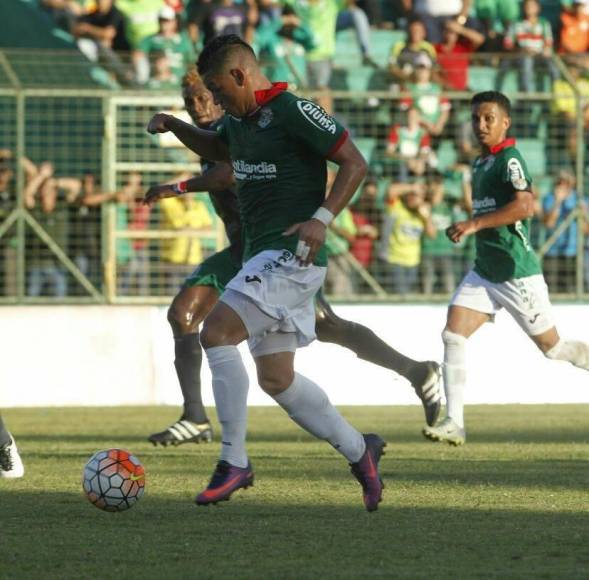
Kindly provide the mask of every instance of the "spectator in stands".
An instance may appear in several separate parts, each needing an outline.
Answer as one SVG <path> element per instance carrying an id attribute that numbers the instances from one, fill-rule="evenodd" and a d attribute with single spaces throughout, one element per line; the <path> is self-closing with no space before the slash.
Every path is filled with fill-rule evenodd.
<path id="1" fill-rule="evenodd" d="M 408 8 L 418 15 L 423 22 L 427 31 L 427 40 L 433 44 L 442 42 L 442 34 L 445 21 L 452 18 L 457 20 L 459 24 L 464 25 L 466 24 L 470 10 L 472 0 L 406 0 Z"/>
<path id="2" fill-rule="evenodd" d="M 101 264 L 101 212 L 100 207 L 103 203 L 112 199 L 113 195 L 99 192 L 94 174 L 88 172 L 82 178 L 80 184 L 80 194 L 75 196 L 72 195 L 68 201 L 68 226 L 69 230 L 68 243 L 68 254 L 80 271 L 95 287 L 99 287 L 102 279 Z M 86 291 L 78 285 L 69 294 L 74 295 L 86 295 Z"/>
<path id="3" fill-rule="evenodd" d="M 405 126 L 395 125 L 390 130 L 385 152 L 386 156 L 400 161 L 398 180 L 405 182 L 411 176 L 422 176 L 428 168 L 436 167 L 437 160 L 431 148 L 431 137 L 421 123 L 421 116 L 416 107 L 410 107 L 407 112 L 407 122 Z"/>
<path id="4" fill-rule="evenodd" d="M 431 219 L 431 209 L 424 199 L 425 189 L 425 184 L 394 184 L 389 187 L 387 208 L 385 212 L 378 253 L 377 272 L 379 280 L 382 286 L 391 292 L 403 295 L 416 291 L 421 257 L 421 239 L 423 235 L 436 236 Z"/>
<path id="5" fill-rule="evenodd" d="M 434 236 L 425 235 L 422 240 L 421 275 L 422 289 L 424 293 L 430 295 L 435 292 L 443 292 L 450 295 L 455 289 L 456 251 L 454 244 L 446 235 L 446 230 L 456 219 L 455 205 L 454 201 L 446 197 L 443 178 L 440 174 L 430 180 L 426 196 L 426 202 L 431 206 L 431 218 Z"/>
<path id="6" fill-rule="evenodd" d="M 336 45 L 336 31 L 354 26 L 363 57 L 364 64 L 375 64 L 369 54 L 370 30 L 368 21 L 364 12 L 356 6 L 353 0 L 284 0 L 285 5 L 291 7 L 299 18 L 302 26 L 311 32 L 313 40 L 312 45 L 307 48 L 306 58 L 307 62 L 307 80 L 309 89 L 322 92 L 315 98 L 325 110 L 331 113 L 333 109 L 332 99 L 329 90 Z"/>
<path id="7" fill-rule="evenodd" d="M 356 235 L 350 246 L 350 253 L 364 269 L 369 270 L 373 264 L 375 242 L 378 238 L 378 234 L 382 220 L 380 211 L 377 206 L 377 192 L 378 194 L 377 181 L 373 178 L 367 178 L 363 184 L 361 194 L 357 201 L 351 207 L 352 216 L 356 230 Z"/>
<path id="8" fill-rule="evenodd" d="M 444 88 L 452 90 L 463 91 L 468 90 L 468 71 L 470 55 L 484 43 L 484 36 L 473 28 L 468 28 L 452 18 L 445 22 L 442 42 L 435 45 L 441 83 Z"/>
<path id="9" fill-rule="evenodd" d="M 40 6 L 52 19 L 56 25 L 69 33 L 71 33 L 78 18 L 87 13 L 89 3 L 82 0 L 40 0 Z"/>
<path id="10" fill-rule="evenodd" d="M 327 293 L 339 296 L 350 296 L 356 292 L 355 273 L 348 256 L 350 246 L 356 240 L 357 231 L 351 210 L 346 206 L 330 225 L 327 231 L 325 244 L 329 260 L 325 282 L 325 289 Z"/>
<path id="11" fill-rule="evenodd" d="M 197 231 L 211 228 L 213 222 L 204 202 L 193 195 L 186 194 L 178 197 L 163 199 L 160 204 L 162 212 L 162 229 L 179 230 L 178 236 L 162 243 L 162 266 L 167 285 L 167 293 L 171 295 L 175 294 L 188 274 L 194 270 L 195 266 L 203 261 L 202 245 L 199 238 L 187 235 L 182 235 L 182 231 L 190 230 Z"/>
<path id="12" fill-rule="evenodd" d="M 146 38 L 139 44 L 139 50 L 135 52 L 134 57 L 137 68 L 141 69 L 146 65 L 137 63 L 145 60 L 151 62 L 163 52 L 167 58 L 170 70 L 170 76 L 175 77 L 177 81 L 175 86 L 178 86 L 187 66 L 195 57 L 195 52 L 192 44 L 187 35 L 180 29 L 178 16 L 170 6 L 163 6 L 158 15 L 159 29 L 157 33 Z M 152 71 L 150 77 L 155 76 Z"/>
<path id="13" fill-rule="evenodd" d="M 259 0 L 259 8 L 260 20 L 256 32 L 256 43 L 261 59 L 264 63 L 266 76 L 273 81 L 286 81 L 294 88 L 307 86 L 305 51 L 314 49 L 315 45 L 311 31 L 303 26 L 301 20 L 294 12 L 291 6 L 281 7 L 278 0 Z"/>
<path id="14" fill-rule="evenodd" d="M 432 81 L 432 70 L 433 62 L 427 54 L 420 54 L 415 61 L 415 71 L 413 75 L 413 82 L 407 83 L 406 88 L 408 95 L 400 101 L 401 110 L 407 110 L 414 106 L 419 112 L 421 117 L 420 122 L 432 137 L 434 144 L 442 134 L 449 118 L 451 107 L 450 101 L 442 95 L 442 87 L 437 83 Z"/>
<path id="15" fill-rule="evenodd" d="M 577 220 L 573 219 L 568 226 L 557 238 L 548 250 L 543 259 L 543 267 L 545 278 L 551 292 L 562 292 L 567 293 L 574 292 L 576 287 L 577 225 Z M 554 186 L 554 191 L 546 195 L 543 200 L 543 222 L 546 228 L 547 239 L 579 206 L 579 197 L 575 187 L 575 176 L 567 170 L 561 170 Z"/>
<path id="16" fill-rule="evenodd" d="M 151 77 L 146 85 L 151 89 L 164 90 L 177 89 L 180 85 L 180 78 L 173 72 L 169 56 L 166 52 L 160 50 L 151 52 L 152 70 Z"/>
<path id="17" fill-rule="evenodd" d="M 589 100 L 589 79 L 583 76 L 583 69 L 579 61 L 569 62 L 568 70 L 574 85 L 574 89 L 567 79 L 561 78 L 556 80 L 553 84 L 553 98 L 551 102 L 552 113 L 549 124 L 550 137 L 547 144 L 549 148 L 549 161 L 552 167 L 561 167 L 563 163 L 567 165 L 575 162 L 578 148 L 577 137 L 577 103 L 576 90 L 583 97 Z M 589 110 L 586 105 L 584 112 L 584 121 L 585 131 L 589 131 Z"/>
<path id="18" fill-rule="evenodd" d="M 2 296 L 16 296 L 17 292 L 17 273 L 16 269 L 17 263 L 17 239 L 15 234 L 16 230 L 13 227 L 0 238 L 0 245 L 2 248 L 0 263 L 0 283 L 3 289 Z M 8 217 L 17 208 L 17 201 L 14 186 L 14 171 L 12 167 L 12 163 L 13 157 L 10 149 L 0 149 L 0 224 L 3 224 Z"/>
<path id="19" fill-rule="evenodd" d="M 254 32 L 258 19 L 258 9 L 255 0 L 246 0 L 240 3 L 230 0 L 214 0 L 204 1 L 192 0 L 188 6 L 187 13 L 188 31 L 194 44 L 201 43 L 203 47 L 215 37 L 230 34 L 236 34 L 251 44 L 254 39 Z"/>
<path id="20" fill-rule="evenodd" d="M 122 255 L 117 255 L 120 267 L 118 282 L 118 292 L 122 295 L 129 295 L 148 296 L 150 289 L 150 273 L 149 240 L 140 238 L 120 239 L 122 243 L 116 251 Z M 141 203 L 142 183 L 141 173 L 131 172 L 126 184 L 119 193 L 113 194 L 117 201 L 118 223 L 118 229 L 132 231 L 143 231 L 149 228 L 150 207 Z"/>
<path id="21" fill-rule="evenodd" d="M 134 51 L 139 50 L 142 41 L 149 36 L 157 33 L 159 28 L 158 17 L 160 11 L 166 4 L 164 0 L 116 0 L 116 6 L 123 15 L 125 20 L 125 25 L 126 37 L 131 50 Z"/>
<path id="22" fill-rule="evenodd" d="M 329 261 L 325 282 L 325 289 L 327 293 L 339 296 L 349 296 L 355 293 L 355 273 L 348 256 L 349 250 L 356 237 L 356 228 L 351 211 L 346 207 L 327 228 L 325 244 Z M 328 172 L 326 188 L 328 196 L 336 176 L 335 171 L 329 170 Z"/>
<path id="23" fill-rule="evenodd" d="M 58 197 L 58 191 L 57 182 L 53 175 L 54 169 L 51 163 L 45 162 L 40 165 L 36 176 L 28 181 L 23 192 L 25 206 L 30 212 L 35 221 L 59 248 L 63 251 L 67 251 L 68 233 L 67 206 Z M 27 255 L 28 278 L 27 295 L 31 297 L 48 296 L 53 296 L 61 298 L 67 296 L 67 277 L 63 267 L 48 244 L 40 238 L 39 233 L 32 229 L 27 231 L 26 249 Z"/>
<path id="24" fill-rule="evenodd" d="M 519 2 L 508 0 L 475 0 L 476 18 L 481 25 L 484 41 L 479 50 L 483 52 L 497 53 L 504 50 L 504 43 L 505 33 L 513 22 L 519 18 L 520 14 Z"/>
<path id="25" fill-rule="evenodd" d="M 518 77 L 519 91 L 524 92 L 532 92 L 534 88 L 534 79 L 538 67 L 542 72 L 547 69 L 552 81 L 557 78 L 558 72 L 552 60 L 553 48 L 553 39 L 551 26 L 549 22 L 540 16 L 541 7 L 538 0 L 524 0 L 522 7 L 524 18 L 512 23 L 505 37 L 505 49 L 517 55 L 516 62 L 519 73 Z M 513 67 L 514 60 L 508 58 L 503 60 L 496 81 L 497 90 L 501 90 L 505 73 Z M 540 83 L 537 90 L 542 93 L 543 88 Z"/>
<path id="26" fill-rule="evenodd" d="M 573 0 L 571 8 L 563 7 L 561 14 L 560 43 L 560 53 L 567 62 L 576 64 L 586 70 L 589 69 L 589 35 L 589 14 L 588 12 L 589 0 Z"/>
<path id="27" fill-rule="evenodd" d="M 434 62 L 436 58 L 436 51 L 434 46 L 425 40 L 426 36 L 426 30 L 422 21 L 418 18 L 413 17 L 409 22 L 407 32 L 408 35 L 406 40 L 397 42 L 392 46 L 389 58 L 388 70 L 392 77 L 394 82 L 394 88 L 397 89 L 405 83 L 411 80 L 415 72 L 417 60 L 424 54 Z"/>
<path id="28" fill-rule="evenodd" d="M 88 59 L 94 62 L 98 62 L 114 75 L 117 81 L 124 84 L 134 84 L 134 74 L 131 68 L 124 62 L 124 57 L 120 55 L 120 51 L 128 51 L 129 46 L 126 40 L 123 15 L 113 4 L 113 0 L 98 0 L 94 11 L 80 17 L 73 26 L 72 34 L 78 39 L 77 43 L 80 50 Z"/>

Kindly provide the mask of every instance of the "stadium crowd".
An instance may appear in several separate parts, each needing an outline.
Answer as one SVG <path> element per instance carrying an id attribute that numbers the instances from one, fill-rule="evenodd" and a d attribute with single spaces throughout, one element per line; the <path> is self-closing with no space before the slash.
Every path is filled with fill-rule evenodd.
<path id="1" fill-rule="evenodd" d="M 547 280 L 553 292 L 574 292 L 578 233 L 574 221 L 564 229 L 560 227 L 579 206 L 574 169 L 578 137 L 572 76 L 581 95 L 589 96 L 589 0 L 565 2 L 550 21 L 542 16 L 543 4 L 535 0 L 500 2 L 496 0 L 401 0 L 385 3 L 374 0 L 105 0 L 39 0 L 48 17 L 74 37 L 82 54 L 104 67 L 120 87 L 179 90 L 181 77 L 207 41 L 217 36 L 234 32 L 253 44 L 263 60 L 270 77 L 312 92 L 324 108 L 347 120 L 332 95 L 337 32 L 346 28 L 354 30 L 361 65 L 382 75 L 393 98 L 386 132 L 378 135 L 369 159 L 372 173 L 362 186 L 362 194 L 333 223 L 327 243 L 330 257 L 327 291 L 342 297 L 373 291 L 375 283 L 389 293 L 450 293 L 468 269 L 473 255 L 472 241 L 456 246 L 445 237 L 446 226 L 470 212 L 470 165 L 476 153 L 462 101 L 451 98 L 454 91 L 470 91 L 470 73 L 479 53 L 496 68 L 495 88 L 501 90 L 510 71 L 516 69 L 518 90 L 527 93 L 551 91 L 554 95 L 548 111 L 546 160 L 548 186 L 538 194 L 534 230 L 537 244 L 555 237 L 543 260 Z M 166 200 L 162 207 L 152 211 L 136 202 L 145 186 L 139 174 L 130 173 L 118 192 L 103 192 L 97 175 L 56 176 L 51 160 L 24 161 L 26 206 L 66 254 L 98 288 L 102 282 L 100 234 L 103 204 L 115 204 L 117 229 L 135 231 L 157 226 L 167 229 L 213 231 L 215 216 L 204 195 Z M 183 235 L 163 242 L 137 238 L 117 240 L 118 292 L 122 295 L 170 294 L 211 248 L 205 240 Z M 35 233 L 28 237 L 27 295 L 75 295 L 60 260 Z M 11 151 L 4 151 L 0 160 L 1 213 L 6 216 L 13 202 L 14 164 Z M 379 63 L 373 56 L 371 41 L 373 30 L 405 30 L 405 38 L 390 43 L 388 63 Z M 531 111 L 529 101 L 516 104 L 517 131 L 527 136 Z M 589 219 L 582 222 L 585 239 L 585 290 L 589 292 Z M 446 142 L 455 144 L 456 156 L 452 163 L 439 163 Z M 15 273 L 4 270 L 4 294 L 12 295 Z M 553 54 L 559 54 L 568 69 L 569 78 L 554 65 Z M 584 129 L 589 133 L 589 106 L 584 109 Z M 5 253 L 15 252 L 14 245 L 6 244 Z"/>

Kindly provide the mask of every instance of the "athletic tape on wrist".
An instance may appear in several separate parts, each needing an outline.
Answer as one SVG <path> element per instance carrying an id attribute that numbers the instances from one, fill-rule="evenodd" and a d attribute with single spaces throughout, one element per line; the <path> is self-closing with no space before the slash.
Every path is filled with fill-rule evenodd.
<path id="1" fill-rule="evenodd" d="M 321 206 L 316 211 L 311 218 L 317 220 L 324 224 L 327 228 L 335 217 L 333 213 L 325 207 Z"/>
<path id="2" fill-rule="evenodd" d="M 177 183 L 173 184 L 172 188 L 176 194 L 183 194 L 187 192 L 187 181 L 182 181 Z"/>

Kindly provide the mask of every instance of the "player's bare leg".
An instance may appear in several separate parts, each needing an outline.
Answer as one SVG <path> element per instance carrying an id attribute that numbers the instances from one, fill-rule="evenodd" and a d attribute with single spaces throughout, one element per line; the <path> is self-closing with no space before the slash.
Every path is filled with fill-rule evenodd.
<path id="1" fill-rule="evenodd" d="M 423 431 L 424 436 L 433 441 L 439 441 L 454 445 L 463 445 L 466 438 L 464 426 L 464 409 L 463 394 L 466 381 L 465 348 L 467 339 L 491 317 L 487 314 L 460 306 L 449 306 L 446 326 L 442 334 L 444 345 L 444 360 L 443 371 L 446 400 L 446 416 L 438 425 L 425 427 Z"/>
<path id="2" fill-rule="evenodd" d="M 439 387 L 440 369 L 438 363 L 431 361 L 416 361 L 395 350 L 381 339 L 370 329 L 360 324 L 345 320 L 337 316 L 320 291 L 315 300 L 317 338 L 322 342 L 334 343 L 352 350 L 359 358 L 395 372 L 407 379 L 412 385 L 421 401 L 425 412 L 426 423 L 430 426 L 436 424 L 441 408 L 441 396 Z"/>
<path id="3" fill-rule="evenodd" d="M 199 338 L 199 326 L 207 314 L 218 301 L 218 292 L 214 287 L 204 286 L 185 287 L 175 297 L 168 311 L 168 320 L 173 332 L 175 344 L 175 366 L 184 401 L 182 414 L 179 420 L 162 431 L 149 436 L 148 440 L 155 445 L 177 445 L 188 443 L 210 442 L 212 438 L 212 429 L 202 402 L 200 375 L 202 363 L 202 350 Z"/>
<path id="4" fill-rule="evenodd" d="M 589 344 L 579 341 L 567 339 L 561 339 L 555 326 L 542 334 L 530 337 L 546 357 L 553 360 L 559 360 L 568 362 L 579 368 L 589 371 Z"/>

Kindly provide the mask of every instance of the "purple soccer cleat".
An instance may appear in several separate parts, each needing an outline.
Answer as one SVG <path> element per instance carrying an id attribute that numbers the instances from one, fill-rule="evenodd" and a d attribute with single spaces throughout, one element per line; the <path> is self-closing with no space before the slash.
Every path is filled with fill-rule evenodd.
<path id="1" fill-rule="evenodd" d="M 245 489 L 253 485 L 254 479 L 254 474 L 250 463 L 246 468 L 240 468 L 232 465 L 226 461 L 220 460 L 217 465 L 210 482 L 206 489 L 196 496 L 196 505 L 202 505 L 215 504 L 220 501 L 225 501 L 229 500 L 232 493 L 241 488 Z"/>
<path id="2" fill-rule="evenodd" d="M 365 434 L 364 438 L 366 445 L 366 449 L 363 455 L 357 463 L 350 464 L 352 473 L 360 483 L 363 489 L 363 497 L 365 506 L 368 512 L 376 511 L 382 498 L 382 491 L 384 487 L 378 471 L 378 464 L 386 446 L 386 442 L 379 436 L 375 434 Z"/>

